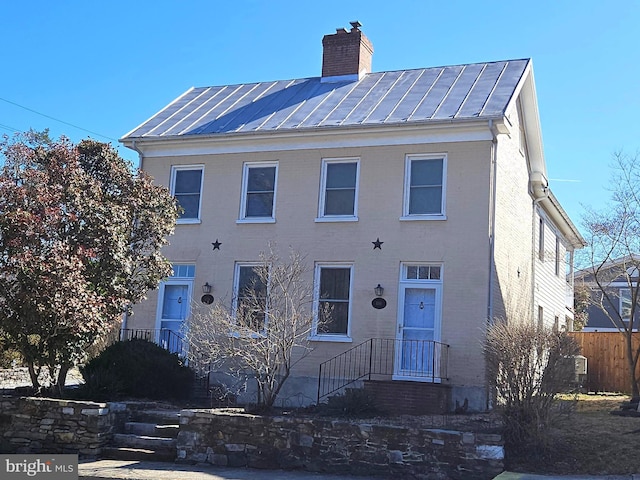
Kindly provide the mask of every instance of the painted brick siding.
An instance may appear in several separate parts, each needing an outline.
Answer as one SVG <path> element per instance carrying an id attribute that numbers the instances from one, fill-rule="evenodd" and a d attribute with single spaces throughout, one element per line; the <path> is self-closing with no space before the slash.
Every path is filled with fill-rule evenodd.
<path id="1" fill-rule="evenodd" d="M 297 375 L 316 377 L 319 363 L 371 337 L 396 338 L 398 310 L 398 285 L 401 262 L 428 262 L 443 263 L 442 341 L 451 345 L 449 370 L 452 384 L 480 387 L 484 382 L 480 335 L 486 316 L 488 281 L 487 269 L 489 250 L 488 238 L 490 154 L 491 142 L 477 142 L 307 150 L 181 157 L 145 158 L 145 168 L 158 182 L 168 186 L 172 165 L 205 164 L 201 224 L 179 225 L 165 252 L 175 262 L 196 263 L 194 309 L 199 304 L 200 288 L 206 281 L 213 285 L 213 297 L 229 304 L 232 299 L 234 261 L 256 261 L 270 240 L 279 246 L 284 257 L 289 245 L 307 255 L 310 281 L 312 280 L 314 262 L 350 262 L 354 265 L 351 343 L 316 342 L 314 352 L 297 366 Z M 447 221 L 401 221 L 403 200 L 405 156 L 412 153 L 447 153 L 446 202 Z M 322 158 L 360 157 L 360 173 L 358 222 L 316 223 Z M 243 162 L 278 161 L 276 224 L 238 224 Z M 130 328 L 153 328 L 156 314 L 157 295 L 152 291 L 147 302 L 137 306 L 129 324 Z M 372 309 L 373 289 L 379 282 L 384 288 L 388 306 L 382 310 Z M 378 238 L 384 242 L 381 250 L 373 250 L 372 242 Z M 213 251 L 210 244 L 217 239 L 222 243 L 220 250 Z"/>
<path id="2" fill-rule="evenodd" d="M 541 211 L 540 205 L 534 205 L 533 197 L 529 192 L 529 177 L 525 151 L 521 150 L 518 136 L 519 120 L 516 109 L 512 109 L 506 113 L 513 125 L 511 136 L 501 135 L 498 141 L 495 253 L 496 265 L 496 287 L 494 301 L 494 317 L 507 317 L 525 320 L 538 321 L 538 307 L 543 306 L 544 324 L 552 328 L 557 315 L 561 326 L 565 323 L 565 314 L 571 314 L 567 309 L 567 293 L 565 256 L 567 241 L 548 217 L 542 213 L 545 228 L 543 257 L 541 261 L 538 242 Z M 560 237 L 560 261 L 558 275 L 555 268 L 556 250 L 556 236 Z M 509 288 L 509 295 L 505 296 L 505 287 Z"/>
<path id="3" fill-rule="evenodd" d="M 516 109 L 514 108 L 506 114 L 512 123 L 512 136 L 502 135 L 498 136 L 496 179 L 495 271 L 494 308 L 493 314 L 494 318 L 517 317 L 525 320 L 531 318 L 532 307 L 531 302 L 533 272 L 532 268 L 533 214 L 533 200 L 529 192 L 529 175 L 525 153 L 520 151 L 518 134 L 519 127 Z"/>

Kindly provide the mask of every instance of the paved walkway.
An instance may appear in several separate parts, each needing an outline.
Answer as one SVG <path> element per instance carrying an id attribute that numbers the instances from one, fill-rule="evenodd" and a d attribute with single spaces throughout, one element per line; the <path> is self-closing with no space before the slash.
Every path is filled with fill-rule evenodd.
<path id="1" fill-rule="evenodd" d="M 640 480 L 640 474 L 628 475 L 599 476 L 579 475 L 558 476 L 550 475 L 551 476 L 518 473 L 510 472 L 504 472 L 493 479 L 495 480 L 599 480 L 603 479 L 610 480 Z"/>
<path id="2" fill-rule="evenodd" d="M 209 466 L 187 465 L 159 462 L 148 462 L 104 460 L 89 462 L 79 462 L 79 479 L 85 480 L 189 480 L 340 480 L 368 479 L 374 477 L 356 477 L 344 475 L 332 475 L 297 471 L 263 470 L 244 468 L 232 468 Z"/>
<path id="3" fill-rule="evenodd" d="M 257 480 L 364 480 L 376 478 L 372 477 L 341 475 L 332 475 L 297 471 L 261 470 L 245 468 L 230 468 L 210 466 L 187 465 L 168 463 L 107 460 L 100 460 L 88 462 L 81 462 L 79 466 L 79 480 Z M 640 474 L 615 476 L 581 476 L 577 475 L 561 476 L 549 476 L 508 472 L 503 472 L 493 480 L 640 480 Z"/>

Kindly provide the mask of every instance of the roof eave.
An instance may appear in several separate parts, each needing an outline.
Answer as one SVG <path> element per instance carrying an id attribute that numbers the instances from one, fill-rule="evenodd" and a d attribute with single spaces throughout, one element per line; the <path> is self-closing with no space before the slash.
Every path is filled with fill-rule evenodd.
<path id="1" fill-rule="evenodd" d="M 439 128 L 446 125 L 456 125 L 461 126 L 468 125 L 491 124 L 503 126 L 507 121 L 503 115 L 493 115 L 474 118 L 452 118 L 444 120 L 423 120 L 390 124 L 376 125 L 367 124 L 363 125 L 337 125 L 305 127 L 294 129 L 276 129 L 268 131 L 226 132 L 220 133 L 189 135 L 135 136 L 126 135 L 119 139 L 119 142 L 130 148 L 134 145 L 157 143 L 167 143 L 177 141 L 221 141 L 234 138 L 244 138 L 289 137 L 308 134 L 326 134 L 331 132 L 358 131 L 375 129 L 376 131 L 395 130 L 399 128 L 410 129 Z"/>

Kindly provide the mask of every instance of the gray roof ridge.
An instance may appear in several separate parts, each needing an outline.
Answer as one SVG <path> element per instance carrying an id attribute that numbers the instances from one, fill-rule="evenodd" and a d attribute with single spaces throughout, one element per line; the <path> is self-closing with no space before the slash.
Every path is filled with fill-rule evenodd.
<path id="1" fill-rule="evenodd" d="M 460 67 L 467 67 L 475 65 L 486 65 L 500 63 L 525 61 L 530 62 L 532 57 L 524 57 L 522 58 L 496 60 L 484 62 L 476 62 L 452 64 L 435 66 L 419 67 L 404 69 L 400 69 L 376 71 L 367 73 L 358 80 L 345 80 L 334 83 L 338 85 L 344 83 L 356 83 L 361 81 L 368 76 L 385 74 L 397 72 L 403 72 L 420 71 L 434 69 L 440 69 Z M 230 84 L 204 85 L 191 88 L 200 89 L 226 87 L 234 87 L 244 85 L 261 84 L 275 82 L 289 82 L 307 80 L 320 80 L 322 76 L 304 76 L 302 77 L 286 78 L 282 79 L 266 80 L 247 82 L 234 83 Z"/>

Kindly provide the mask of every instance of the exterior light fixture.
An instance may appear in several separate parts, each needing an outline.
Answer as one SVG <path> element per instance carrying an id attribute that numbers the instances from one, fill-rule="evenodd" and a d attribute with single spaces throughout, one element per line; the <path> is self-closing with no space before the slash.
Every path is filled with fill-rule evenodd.
<path id="1" fill-rule="evenodd" d="M 374 289 L 375 295 L 378 297 L 382 296 L 384 293 L 384 289 L 379 283 Z"/>
<path id="2" fill-rule="evenodd" d="M 211 285 L 207 282 L 202 286 L 202 290 L 204 294 L 208 294 L 211 293 L 212 289 L 212 285 Z"/>

